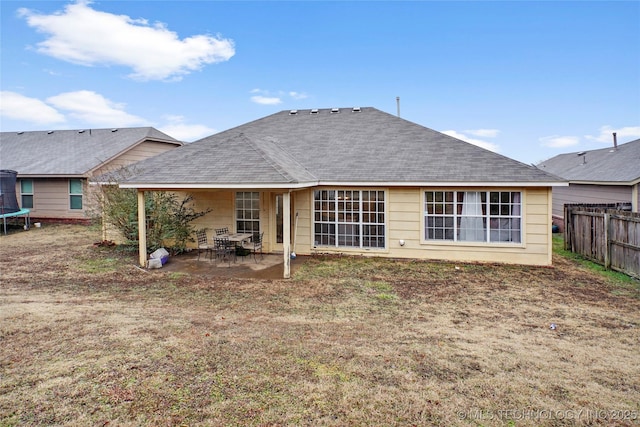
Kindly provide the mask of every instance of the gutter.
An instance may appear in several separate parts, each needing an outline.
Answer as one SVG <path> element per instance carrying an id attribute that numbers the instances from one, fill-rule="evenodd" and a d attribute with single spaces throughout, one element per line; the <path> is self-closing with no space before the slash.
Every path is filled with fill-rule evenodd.
<path id="1" fill-rule="evenodd" d="M 323 186 L 346 187 L 346 186 L 353 187 L 493 187 L 497 188 L 508 187 L 525 187 L 529 188 L 544 187 L 567 187 L 570 183 L 565 181 L 559 182 L 366 182 L 348 181 L 344 182 L 340 181 L 311 181 L 313 182 L 283 183 L 187 183 L 182 184 L 166 183 L 120 183 L 120 188 L 154 189 L 173 190 L 202 189 L 299 189 Z"/>

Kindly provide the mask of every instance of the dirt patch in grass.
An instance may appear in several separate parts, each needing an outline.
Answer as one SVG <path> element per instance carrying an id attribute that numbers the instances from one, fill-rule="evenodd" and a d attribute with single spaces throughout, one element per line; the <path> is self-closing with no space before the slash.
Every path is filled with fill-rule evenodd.
<path id="1" fill-rule="evenodd" d="M 618 281 L 558 256 L 553 268 L 401 261 L 343 257 L 309 257 L 298 267 L 292 280 L 215 277 L 176 271 L 142 272 L 134 266 L 135 257 L 92 245 L 99 239 L 98 229 L 61 225 L 0 237 L 0 425 L 136 425 L 306 425 L 339 426 L 362 425 L 483 425 L 488 426 L 637 425 L 640 408 L 640 294 L 637 281 Z"/>

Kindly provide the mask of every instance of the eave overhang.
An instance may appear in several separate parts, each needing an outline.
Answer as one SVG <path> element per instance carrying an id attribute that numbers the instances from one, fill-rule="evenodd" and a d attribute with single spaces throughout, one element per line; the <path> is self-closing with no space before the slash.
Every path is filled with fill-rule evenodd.
<path id="1" fill-rule="evenodd" d="M 512 187 L 559 187 L 568 186 L 569 182 L 453 182 L 394 182 L 354 181 L 313 181 L 311 182 L 281 183 L 200 183 L 138 183 L 132 182 L 119 184 L 120 188 L 154 189 L 161 190 L 215 189 L 297 189 L 317 187 L 322 186 L 345 187 L 493 187 L 497 188 Z"/>
<path id="2" fill-rule="evenodd" d="M 640 183 L 640 177 L 636 179 L 631 181 L 600 181 L 578 180 L 569 180 L 570 184 L 593 185 L 619 186 L 632 186 L 636 185 Z"/>

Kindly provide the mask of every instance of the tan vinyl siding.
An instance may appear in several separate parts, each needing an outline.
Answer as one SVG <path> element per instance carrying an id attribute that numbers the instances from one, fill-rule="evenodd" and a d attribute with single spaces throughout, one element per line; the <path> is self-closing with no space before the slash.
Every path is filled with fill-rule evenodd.
<path id="1" fill-rule="evenodd" d="M 215 229 L 218 228 L 228 227 L 231 232 L 236 232 L 236 223 L 235 200 L 236 191 L 192 191 L 191 193 L 194 197 L 194 208 L 198 211 L 202 211 L 208 209 L 212 210 L 208 214 L 196 220 L 193 224 L 196 229 L 207 229 L 207 235 L 211 241 Z M 267 192 L 260 192 L 260 231 L 265 233 L 263 243 L 266 252 L 271 246 L 275 236 L 271 236 L 270 220 L 269 215 L 271 204 L 269 200 L 271 194 Z M 193 242 L 189 247 L 196 247 Z"/>
<path id="2" fill-rule="evenodd" d="M 584 204 L 607 203 L 632 202 L 632 187 L 628 186 L 579 184 L 571 184 L 567 187 L 555 187 L 553 190 L 553 217 L 564 218 L 564 205 L 569 204 L 584 203 Z"/>
<path id="3" fill-rule="evenodd" d="M 130 149 L 98 168 L 93 174 L 95 176 L 108 172 L 113 171 L 167 151 L 177 148 L 178 146 L 174 144 L 150 141 L 145 141 Z"/>
<path id="4" fill-rule="evenodd" d="M 314 248 L 313 211 L 313 189 L 292 192 L 291 239 L 295 234 L 295 212 L 299 213 L 295 252 L 301 255 L 310 255 L 316 253 L 340 253 L 369 256 L 460 261 L 499 262 L 532 265 L 549 265 L 551 261 L 551 188 L 514 188 L 486 189 L 476 188 L 471 190 L 521 191 L 522 195 L 522 243 L 517 244 L 434 242 L 423 240 L 424 230 L 423 209 L 425 188 L 379 188 L 385 191 L 386 209 L 386 247 L 379 249 L 338 248 L 322 246 Z M 195 228 L 207 228 L 210 238 L 215 228 L 228 227 L 235 232 L 235 191 L 230 190 L 218 191 L 201 190 L 192 192 L 196 210 L 213 209 L 210 213 L 194 222 Z M 261 206 L 260 226 L 265 238 L 265 252 L 272 252 L 277 246 L 275 242 L 275 219 L 270 217 L 274 209 L 272 200 L 277 191 L 263 191 L 260 196 Z M 399 240 L 405 240 L 404 246 L 400 245 Z"/>
<path id="5" fill-rule="evenodd" d="M 227 227 L 232 231 L 236 229 L 235 197 L 236 191 L 209 191 L 203 190 L 190 192 L 194 197 L 194 208 L 199 211 L 209 209 L 213 210 L 205 216 L 200 218 L 193 223 L 196 229 L 206 228 L 210 238 L 216 228 Z M 292 192 L 292 200 L 293 212 L 291 218 L 291 238 L 293 243 L 295 231 L 295 213 L 298 212 L 298 226 L 296 248 L 301 247 L 306 248 L 306 253 L 309 253 L 312 242 L 311 218 L 312 212 L 310 208 L 311 196 L 313 192 L 305 191 Z M 264 248 L 266 252 L 271 252 L 278 246 L 276 242 L 275 217 L 275 209 L 272 202 L 274 195 L 279 193 L 274 191 L 260 192 L 260 229 L 264 234 Z M 195 244 L 190 244 L 189 247 L 195 247 Z"/>
<path id="6" fill-rule="evenodd" d="M 295 252 L 298 253 L 299 248 L 305 248 L 307 254 L 308 254 L 313 244 L 313 237 L 312 220 L 313 212 L 311 208 L 313 203 L 313 191 L 304 190 L 292 193 L 294 212 L 291 219 L 292 223 L 291 239 L 293 245 L 294 234 L 296 234 L 295 229 L 295 212 L 298 212 L 298 227 L 297 231 Z"/>
<path id="7" fill-rule="evenodd" d="M 422 239 L 424 233 L 423 208 L 423 193 L 426 189 L 408 188 L 393 188 L 387 190 L 387 247 L 383 249 L 371 249 L 367 250 L 347 248 L 319 247 L 316 251 L 324 253 L 342 253 L 397 258 L 436 259 L 455 261 L 471 261 L 512 263 L 532 265 L 549 265 L 551 261 L 551 249 L 550 188 L 533 189 L 505 188 L 500 191 L 522 191 L 523 223 L 522 229 L 523 237 L 523 244 L 508 244 L 436 242 L 427 242 Z M 299 239 L 296 252 L 300 254 L 310 254 L 314 252 L 313 248 L 303 244 Z M 309 238 L 313 239 L 312 221 L 309 221 Z M 404 246 L 400 246 L 399 240 L 404 240 Z M 309 190 L 307 194 L 313 194 L 313 190 Z M 312 207 L 311 199 L 307 205 Z"/>
<path id="8" fill-rule="evenodd" d="M 69 179 L 65 178 L 51 178 L 45 179 L 33 178 L 33 208 L 29 211 L 32 218 L 53 219 L 87 219 L 86 213 L 89 206 L 89 201 L 87 183 L 83 178 L 83 209 L 70 209 L 69 188 Z M 19 203 L 20 201 L 20 188 L 18 179 L 16 190 Z"/>
<path id="9" fill-rule="evenodd" d="M 235 218 L 233 202 L 234 202 L 234 193 L 229 191 L 194 191 L 190 193 L 194 196 L 194 209 L 201 211 L 211 208 L 211 212 L 195 221 L 194 226 L 199 229 L 204 228 L 212 232 L 216 228 L 228 227 L 231 231 L 235 230 Z"/>

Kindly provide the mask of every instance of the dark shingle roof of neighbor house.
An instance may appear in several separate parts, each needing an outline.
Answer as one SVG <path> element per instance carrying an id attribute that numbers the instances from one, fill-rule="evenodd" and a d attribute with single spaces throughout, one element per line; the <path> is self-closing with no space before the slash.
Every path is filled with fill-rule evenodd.
<path id="1" fill-rule="evenodd" d="M 535 168 L 373 108 L 343 108 L 333 113 L 331 109 L 282 111 L 211 136 L 140 162 L 136 166 L 137 174 L 121 184 L 128 187 L 143 187 L 147 184 L 163 187 L 195 185 L 204 187 L 218 185 L 249 184 L 265 187 L 271 184 L 284 186 L 350 183 L 414 185 L 422 183 L 523 183 L 533 185 L 564 182 L 559 179 Z"/>
<path id="2" fill-rule="evenodd" d="M 145 141 L 149 140 L 181 145 L 181 142 L 151 127 L 138 127 L 134 128 L 69 130 L 14 132 L 0 132 L 0 169 L 7 169 L 16 170 L 20 176 L 47 176 L 84 175 L 123 152 Z"/>
<path id="3" fill-rule="evenodd" d="M 616 150 L 613 146 L 602 149 L 561 154 L 542 162 L 537 166 L 541 169 L 570 181 L 587 182 L 625 183 L 634 184 L 640 181 L 640 139 L 618 145 Z"/>

